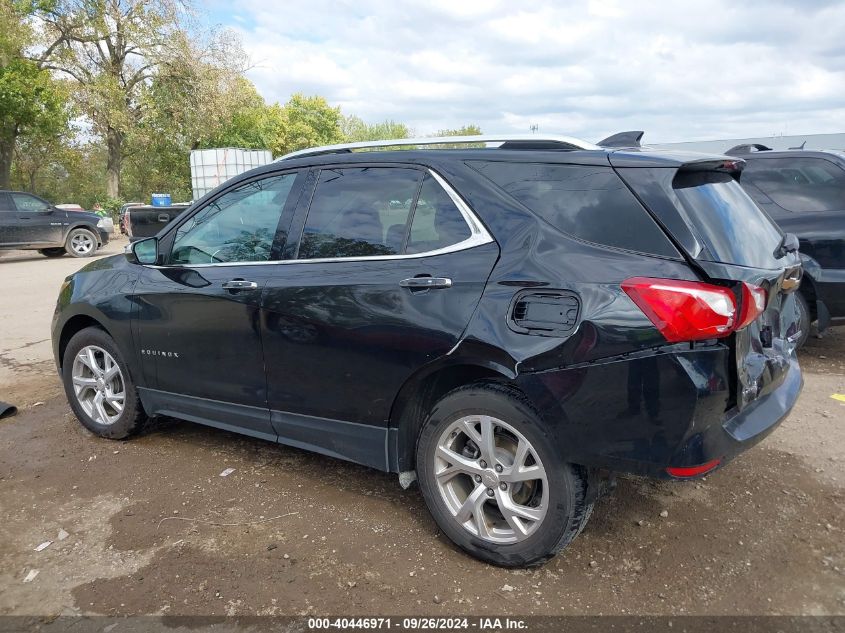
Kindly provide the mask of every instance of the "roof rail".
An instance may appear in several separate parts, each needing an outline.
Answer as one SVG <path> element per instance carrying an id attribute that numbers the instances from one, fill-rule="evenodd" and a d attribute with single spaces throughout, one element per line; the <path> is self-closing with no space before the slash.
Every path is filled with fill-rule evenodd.
<path id="1" fill-rule="evenodd" d="M 506 149 L 545 149 L 572 150 L 600 150 L 597 145 L 575 138 L 566 136 L 528 135 L 481 135 L 411 138 L 356 142 L 322 146 L 305 149 L 289 153 L 278 158 L 275 162 L 301 157 L 337 153 L 348 153 L 354 150 L 359 150 L 437 145 L 471 144 L 484 143 L 489 147 L 500 147 Z"/>
<path id="2" fill-rule="evenodd" d="M 766 151 L 771 151 L 771 147 L 756 143 L 750 144 L 742 144 L 732 147 L 724 153 L 728 155 L 737 154 L 748 154 L 753 152 Z"/>
<path id="3" fill-rule="evenodd" d="M 626 131 L 614 134 L 598 142 L 599 147 L 612 148 L 618 148 L 641 147 L 641 140 L 645 131 Z"/>

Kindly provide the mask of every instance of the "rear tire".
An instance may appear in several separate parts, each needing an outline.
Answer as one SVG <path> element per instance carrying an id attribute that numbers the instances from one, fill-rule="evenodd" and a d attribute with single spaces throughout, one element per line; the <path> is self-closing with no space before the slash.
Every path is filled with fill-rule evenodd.
<path id="1" fill-rule="evenodd" d="M 67 398 L 74 413 L 83 426 L 101 437 L 112 439 L 125 439 L 141 430 L 146 419 L 138 394 L 128 368 L 112 338 L 104 331 L 94 326 L 80 331 L 70 339 L 64 353 L 62 367 L 62 376 Z"/>
<path id="2" fill-rule="evenodd" d="M 48 248 L 39 250 L 39 253 L 47 257 L 53 258 L 60 257 L 64 256 L 67 252 L 64 247 L 60 247 L 56 248 Z"/>
<path id="3" fill-rule="evenodd" d="M 440 528 L 457 546 L 477 558 L 498 566 L 519 567 L 538 565 L 550 559 L 572 541 L 583 528 L 593 505 L 586 500 L 587 479 L 581 467 L 561 461 L 539 415 L 521 393 L 507 386 L 494 383 L 476 383 L 451 391 L 436 404 L 421 431 L 416 449 L 416 469 L 420 488 L 430 513 Z"/>
<path id="4" fill-rule="evenodd" d="M 89 230 L 84 228 L 77 228 L 70 231 L 66 240 L 65 251 L 70 255 L 76 257 L 91 257 L 96 253 L 98 246 L 97 236 Z"/>
<path id="5" fill-rule="evenodd" d="M 812 315 L 807 300 L 799 291 L 796 295 L 796 303 L 798 311 L 798 326 L 801 332 L 801 335 L 796 345 L 799 348 L 803 347 L 810 335 L 810 331 L 812 326 Z"/>

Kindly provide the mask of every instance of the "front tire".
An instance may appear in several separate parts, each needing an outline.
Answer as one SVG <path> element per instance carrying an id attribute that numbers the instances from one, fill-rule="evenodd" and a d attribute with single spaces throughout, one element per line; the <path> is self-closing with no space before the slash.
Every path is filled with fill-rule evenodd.
<path id="1" fill-rule="evenodd" d="M 38 252 L 43 255 L 50 258 L 54 258 L 61 257 L 65 255 L 67 251 L 64 247 L 59 247 L 57 248 L 48 248 L 39 250 Z"/>
<path id="2" fill-rule="evenodd" d="M 479 559 L 499 566 L 514 567 L 538 565 L 551 558 L 571 542 L 584 526 L 593 506 L 586 499 L 586 480 L 582 468 L 561 461 L 540 417 L 523 395 L 510 387 L 493 383 L 477 383 L 451 391 L 435 405 L 419 436 L 416 455 L 416 469 L 421 490 L 429 510 L 440 528 L 457 546 Z"/>
<path id="3" fill-rule="evenodd" d="M 70 231 L 66 240 L 65 251 L 70 255 L 76 257 L 90 257 L 95 254 L 98 246 L 97 236 L 88 229 L 81 228 L 77 228 Z"/>
<path id="4" fill-rule="evenodd" d="M 99 436 L 111 439 L 124 439 L 140 431 L 146 418 L 128 368 L 111 337 L 100 328 L 91 327 L 82 330 L 71 338 L 64 352 L 62 368 L 63 383 L 68 400 L 75 415 L 86 428 Z"/>

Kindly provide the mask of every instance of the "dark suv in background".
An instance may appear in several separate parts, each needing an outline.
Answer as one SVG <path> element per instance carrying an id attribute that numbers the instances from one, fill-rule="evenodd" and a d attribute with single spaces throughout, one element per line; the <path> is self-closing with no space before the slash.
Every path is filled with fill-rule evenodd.
<path id="1" fill-rule="evenodd" d="M 401 140 L 326 147 L 298 152 L 234 178 L 199 200 L 155 237 L 135 242 L 129 253 L 104 259 L 67 278 L 59 295 L 52 330 L 55 357 L 71 407 L 82 424 L 103 437 L 123 439 L 137 432 L 148 415 L 176 417 L 396 472 L 405 487 L 417 478 L 428 508 L 444 533 L 472 555 L 502 566 L 540 564 L 569 543 L 584 528 L 598 494 L 619 471 L 669 479 L 690 479 L 713 471 L 765 437 L 789 413 L 803 385 L 794 350 L 797 335 L 795 295 L 801 272 L 796 239 L 781 232 L 736 182 L 744 162 L 720 156 L 603 148 L 572 139 L 530 136 Z M 382 151 L 389 145 L 489 143 L 482 148 Z"/>
<path id="2" fill-rule="evenodd" d="M 804 339 L 809 334 L 811 322 L 816 322 L 820 332 L 830 325 L 845 323 L 845 153 L 833 151 L 792 150 L 774 151 L 763 145 L 740 145 L 729 150 L 728 154 L 739 157 L 747 162 L 740 181 L 744 189 L 784 230 L 794 234 L 799 238 L 804 277 L 799 296 L 799 306 L 802 312 L 801 327 Z"/>
<path id="3" fill-rule="evenodd" d="M 36 250 L 48 257 L 60 257 L 66 253 L 76 257 L 89 257 L 109 241 L 109 233 L 101 217 L 94 213 L 76 211 L 61 209 L 30 193 L 13 191 L 0 191 L 0 250 Z"/>

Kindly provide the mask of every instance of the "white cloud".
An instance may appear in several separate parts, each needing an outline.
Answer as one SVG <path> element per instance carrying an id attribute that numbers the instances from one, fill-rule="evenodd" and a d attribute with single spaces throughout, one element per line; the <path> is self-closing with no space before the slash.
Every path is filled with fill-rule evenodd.
<path id="1" fill-rule="evenodd" d="M 235 0 L 229 25 L 240 32 L 255 67 L 249 74 L 267 100 L 285 102 L 294 91 L 320 95 L 370 122 L 389 118 L 404 122 L 421 134 L 477 122 L 487 132 L 518 132 L 538 123 L 542 132 L 572 134 L 593 140 L 622 129 L 645 129 L 651 142 L 772 134 L 778 132 L 809 133 L 842 131 L 845 118 L 845 49 L 840 38 L 845 29 L 845 2 L 815 1 L 713 0 L 707 3 L 592 0 L 585 2 L 535 2 L 522 6 L 507 2 L 437 0 L 425 3 L 366 0 L 291 0 L 281 4 L 257 0 Z"/>

